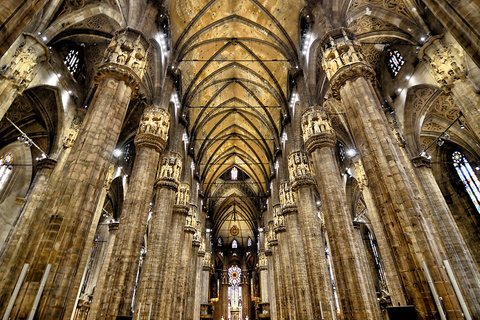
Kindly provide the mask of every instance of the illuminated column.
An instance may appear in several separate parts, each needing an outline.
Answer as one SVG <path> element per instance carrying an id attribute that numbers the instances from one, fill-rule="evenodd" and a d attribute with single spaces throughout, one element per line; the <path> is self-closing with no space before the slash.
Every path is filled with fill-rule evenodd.
<path id="1" fill-rule="evenodd" d="M 1 66 L 2 71 L 0 74 L 0 120 L 1 120 L 15 99 L 22 94 L 25 89 L 30 83 L 34 77 L 38 64 L 49 59 L 49 52 L 47 47 L 33 35 L 24 32 L 17 41 L 19 44 L 15 51 L 12 59 L 6 64 Z"/>
<path id="2" fill-rule="evenodd" d="M 22 288 L 12 317 L 22 314 L 29 314 L 40 286 L 43 276 L 46 280 L 46 287 L 36 313 L 37 317 L 43 319 L 59 319 L 64 314 L 71 314 L 75 304 L 76 297 L 85 265 L 80 264 L 83 253 L 91 251 L 92 243 L 86 239 L 93 221 L 96 221 L 94 215 L 108 170 L 114 147 L 117 141 L 132 94 L 138 92 L 146 61 L 146 53 L 149 47 L 149 41 L 140 33 L 129 28 L 116 33 L 107 50 L 104 63 L 100 66 L 96 80 L 98 86 L 82 126 L 63 171 L 63 175 L 56 185 L 51 199 L 41 207 L 51 215 L 50 221 L 37 227 L 41 230 L 41 237 L 34 240 L 28 248 L 28 261 L 30 265 L 30 274 Z"/>
<path id="3" fill-rule="evenodd" d="M 167 266 L 170 273 L 173 262 L 168 259 L 169 252 L 175 252 L 178 256 L 177 251 L 169 251 L 172 245 L 175 241 L 174 228 L 178 231 L 180 227 L 172 224 L 172 219 L 174 208 L 179 199 L 177 195 L 180 185 L 179 178 L 182 167 L 182 157 L 177 153 L 168 151 L 164 153 L 157 174 L 155 203 L 153 209 L 150 224 L 146 255 L 142 272 L 141 280 L 138 286 L 138 300 L 135 305 L 136 315 L 141 319 L 148 319 L 150 314 L 152 319 L 159 319 L 165 310 L 160 309 L 160 298 L 167 299 L 161 295 L 163 287 L 165 286 L 164 275 L 167 274 Z M 183 228 L 184 224 L 183 222 L 180 228 Z"/>
<path id="4" fill-rule="evenodd" d="M 366 275 L 365 267 L 362 263 L 362 257 L 358 242 L 356 241 L 352 219 L 348 206 L 345 189 L 335 156 L 336 140 L 335 133 L 327 117 L 325 110 L 318 108 L 310 108 L 303 114 L 302 121 L 303 136 L 307 150 L 311 153 L 321 199 L 323 203 L 322 210 L 330 245 L 331 253 L 341 305 L 342 314 L 347 319 L 380 319 L 380 309 L 375 294 L 375 288 Z M 301 177 L 302 161 L 298 163 L 292 160 L 292 169 L 295 175 Z M 308 163 L 303 163 L 305 172 L 308 167 Z M 313 205 L 310 210 L 314 210 Z"/>
<path id="5" fill-rule="evenodd" d="M 100 315 L 111 317 L 130 314 L 131 304 L 139 256 L 147 225 L 149 203 L 152 199 L 158 162 L 167 142 L 169 125 L 169 114 L 164 110 L 158 107 L 153 106 L 145 108 L 134 141 L 136 149 L 136 153 L 129 184 L 129 191 L 126 195 L 120 220 L 119 230 L 115 245 L 114 252 L 115 259 L 111 260 L 107 273 L 108 281 L 104 288 L 96 288 L 100 292 L 95 298 L 102 300 Z"/>
<path id="6" fill-rule="evenodd" d="M 389 126 L 371 81 L 375 78 L 374 70 L 366 64 L 360 50 L 360 44 L 347 29 L 337 29 L 328 33 L 322 44 L 323 59 L 322 64 L 330 82 L 333 96 L 341 99 L 345 109 L 345 116 L 350 126 L 352 134 L 364 163 L 366 175 L 392 249 L 398 270 L 402 274 L 403 286 L 409 301 L 415 305 L 420 319 L 426 319 L 432 315 L 442 311 L 440 300 L 431 289 L 427 280 L 426 272 L 429 272 L 435 284 L 436 292 L 441 297 L 448 316 L 454 318 L 459 316 L 459 307 L 453 294 L 453 290 L 441 265 L 441 255 L 435 249 L 423 216 L 426 205 L 417 197 L 418 191 L 407 170 L 400 148 Z M 428 271 L 423 268 L 422 264 L 426 264 Z"/>

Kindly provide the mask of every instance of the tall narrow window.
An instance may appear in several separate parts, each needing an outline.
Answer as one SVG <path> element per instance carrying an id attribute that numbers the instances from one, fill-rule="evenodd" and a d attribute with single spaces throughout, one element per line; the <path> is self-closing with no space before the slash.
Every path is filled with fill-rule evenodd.
<path id="1" fill-rule="evenodd" d="M 240 282 L 241 276 L 241 269 L 236 265 L 232 265 L 228 270 L 229 281 L 228 296 L 228 320 L 235 320 L 242 319 L 242 289 L 240 285 L 241 281 Z"/>
<path id="2" fill-rule="evenodd" d="M 458 151 L 453 153 L 452 158 L 456 170 L 465 187 L 465 188 L 478 212 L 480 213 L 480 182 L 468 161 L 462 153 Z"/>
<path id="3" fill-rule="evenodd" d="M 327 266 L 329 273 L 330 278 L 332 287 L 333 299 L 334 297 L 336 312 L 338 313 L 340 309 L 339 308 L 339 304 L 337 291 L 335 282 L 334 277 L 333 270 L 331 262 L 331 259 L 328 246 L 325 243 L 324 251 L 325 249 L 325 254 L 327 262 Z"/>
<path id="4" fill-rule="evenodd" d="M 238 169 L 235 167 L 234 166 L 231 170 L 231 180 L 237 180 L 238 176 Z"/>
<path id="5" fill-rule="evenodd" d="M 217 241 L 218 246 L 221 247 L 223 244 L 222 238 L 220 236 Z"/>
<path id="6" fill-rule="evenodd" d="M 386 278 L 385 277 L 379 253 L 377 246 L 376 241 L 372 233 L 368 230 L 367 232 L 370 245 L 371 248 L 373 253 L 374 258 L 378 273 L 379 273 L 380 283 L 382 287 L 381 289 L 386 290 L 387 288 Z"/>
<path id="7" fill-rule="evenodd" d="M 236 249 L 238 246 L 237 240 L 234 239 L 232 242 L 232 248 Z"/>
<path id="8" fill-rule="evenodd" d="M 344 145 L 342 143 L 338 143 L 339 153 L 339 157 L 341 162 L 343 162 L 345 160 L 346 156 L 345 156 L 346 154 Z"/>
<path id="9" fill-rule="evenodd" d="M 405 62 L 404 58 L 398 50 L 392 50 L 388 51 L 388 62 L 387 66 L 390 73 L 391 73 L 392 77 L 394 77 L 398 74 Z"/>
<path id="10" fill-rule="evenodd" d="M 64 60 L 64 64 L 66 65 L 72 76 L 76 76 L 78 71 L 79 65 L 79 51 L 73 49 L 69 51 Z"/>
<path id="11" fill-rule="evenodd" d="M 6 154 L 0 157 L 0 191 L 4 187 L 12 171 L 10 165 L 11 165 L 13 161 L 13 157 L 11 153 L 6 153 Z"/>

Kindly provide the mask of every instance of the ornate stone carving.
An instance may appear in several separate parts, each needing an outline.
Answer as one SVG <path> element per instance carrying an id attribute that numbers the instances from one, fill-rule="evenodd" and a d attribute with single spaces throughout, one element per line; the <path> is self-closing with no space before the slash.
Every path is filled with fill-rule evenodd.
<path id="1" fill-rule="evenodd" d="M 108 191 L 110 188 L 112 182 L 114 178 L 115 166 L 113 163 L 110 163 L 106 178 L 105 179 L 104 184 L 104 188 Z"/>
<path id="2" fill-rule="evenodd" d="M 278 238 L 277 238 L 275 222 L 276 221 L 272 220 L 267 224 L 269 225 L 267 237 L 267 242 L 269 250 L 270 250 L 271 247 L 274 246 L 278 245 Z M 280 209 L 278 205 L 277 206 L 277 211 Z M 277 226 L 279 221 L 278 220 L 278 215 L 277 218 Z M 283 229 L 284 227 L 284 219 L 283 221 Z M 274 220 L 275 218 L 275 212 L 274 214 Z"/>
<path id="3" fill-rule="evenodd" d="M 419 156 L 411 158 L 412 162 L 416 168 L 421 167 L 425 167 L 423 166 L 430 168 L 431 166 L 431 160 L 424 156 Z"/>
<path id="4" fill-rule="evenodd" d="M 288 158 L 288 167 L 290 180 L 292 183 L 292 189 L 295 190 L 300 187 L 305 186 L 311 185 L 315 183 L 314 181 L 313 174 L 311 168 L 314 166 L 311 166 L 309 158 L 305 152 L 297 151 L 290 154 Z"/>
<path id="5" fill-rule="evenodd" d="M 400 31 L 400 29 L 394 25 L 387 22 L 381 19 L 371 16 L 364 15 L 360 18 L 355 20 L 348 25 L 348 27 L 352 32 L 358 36 L 365 33 L 369 33 L 375 31 L 380 31 L 391 30 Z"/>
<path id="6" fill-rule="evenodd" d="M 160 152 L 163 152 L 167 142 L 170 123 L 170 116 L 168 112 L 156 106 L 152 106 L 145 109 L 141 119 L 135 140 L 136 146 L 146 145 L 155 148 Z"/>
<path id="7" fill-rule="evenodd" d="M 445 89 L 449 89 L 453 86 L 453 82 L 458 79 L 464 79 L 466 76 L 465 59 L 460 48 L 459 48 L 453 43 L 445 43 L 441 37 L 442 36 L 434 36 L 423 46 L 420 55 L 426 54 L 426 60 L 430 63 L 433 74 L 440 86 Z"/>
<path id="8" fill-rule="evenodd" d="M 203 270 L 206 271 L 210 271 L 211 267 L 211 253 L 209 251 L 205 251 L 205 254 L 203 258 Z"/>
<path id="9" fill-rule="evenodd" d="M 181 213 L 187 215 L 187 220 L 188 218 L 189 209 L 190 193 L 190 185 L 182 182 L 183 183 L 179 183 L 179 186 L 176 193 L 175 200 L 174 208 L 174 212 Z M 190 223 L 192 227 L 194 231 L 193 223 L 195 223 L 191 220 L 190 219 Z"/>
<path id="10" fill-rule="evenodd" d="M 165 152 L 160 165 L 157 174 L 156 187 L 165 187 L 173 189 L 175 191 L 177 191 L 179 184 L 179 179 L 182 168 L 182 156 L 175 152 Z"/>
<path id="11" fill-rule="evenodd" d="M 449 121 L 454 121 L 460 115 L 460 111 L 453 98 L 450 93 L 443 93 L 437 97 L 431 105 L 429 110 L 431 114 L 441 117 Z"/>
<path id="12" fill-rule="evenodd" d="M 105 55 L 103 64 L 99 68 L 98 73 L 94 82 L 98 83 L 105 78 L 114 78 L 123 81 L 132 88 L 134 94 L 140 89 L 140 83 L 145 71 L 149 42 L 141 33 L 135 30 L 127 28 L 116 32 L 113 38 L 107 48 Z"/>
<path id="13" fill-rule="evenodd" d="M 273 230 L 277 233 L 284 231 L 286 229 L 285 220 L 285 219 L 282 212 L 280 204 L 273 207 L 273 215 L 274 218 L 273 223 Z M 277 238 L 275 234 L 275 236 L 275 241 Z"/>
<path id="14" fill-rule="evenodd" d="M 195 231 L 194 233 L 192 241 L 192 245 L 198 247 L 200 247 L 202 242 L 202 229 L 201 222 L 197 220 L 196 221 Z"/>
<path id="15" fill-rule="evenodd" d="M 191 204 L 187 215 L 186 218 L 184 230 L 187 232 L 195 234 L 197 231 L 197 210 L 196 206 L 192 205 Z"/>
<path id="16" fill-rule="evenodd" d="M 280 205 L 281 211 L 284 215 L 285 214 L 292 212 L 296 212 L 297 210 L 295 195 L 290 184 L 291 183 L 287 181 L 280 184 L 280 190 L 279 194 L 280 198 Z"/>
<path id="17" fill-rule="evenodd" d="M 205 247 L 206 249 L 205 242 L 205 236 L 203 235 L 201 235 L 201 240 L 200 245 L 198 251 L 198 255 L 200 256 L 204 256 L 205 254 Z"/>
<path id="18" fill-rule="evenodd" d="M 332 96 L 339 99 L 339 90 L 344 84 L 348 80 L 360 77 L 365 77 L 373 81 L 375 78 L 375 73 L 372 67 L 367 64 L 361 52 L 361 43 L 356 40 L 351 32 L 343 28 L 333 30 L 326 35 L 321 48 L 322 52 L 322 66 L 331 84 Z"/>
<path id="19" fill-rule="evenodd" d="M 353 0 L 350 5 L 348 12 L 352 12 L 358 8 L 361 8 L 373 6 L 379 7 L 389 11 L 392 11 L 409 19 L 414 22 L 414 20 L 408 10 L 407 7 L 403 1 L 393 0 Z"/>
<path id="20" fill-rule="evenodd" d="M 63 148 L 65 149 L 73 147 L 73 145 L 77 137 L 82 123 L 82 119 L 76 116 L 75 116 L 71 123 L 69 131 L 66 137 L 64 138 L 63 143 Z"/>
<path id="21" fill-rule="evenodd" d="M 320 107 L 311 107 L 305 111 L 302 117 L 302 122 L 303 138 L 307 149 L 310 153 L 323 146 L 328 146 L 333 147 L 336 142 L 335 131 L 332 127 L 327 117 L 326 110 Z"/>
<path id="22" fill-rule="evenodd" d="M 259 254 L 258 261 L 259 271 L 266 270 L 268 269 L 268 264 L 266 256 L 264 252 L 260 252 Z"/>
<path id="23" fill-rule="evenodd" d="M 368 185 L 368 181 L 367 180 L 365 171 L 362 163 L 361 162 L 360 157 L 356 157 L 358 158 L 354 161 L 354 165 L 356 177 L 360 190 L 363 190 L 364 187 Z"/>
<path id="24" fill-rule="evenodd" d="M 16 50 L 11 61 L 6 65 L 2 66 L 0 70 L 0 79 L 8 81 L 13 84 L 14 88 L 20 91 L 22 91 L 29 85 L 33 78 L 35 69 L 40 62 L 48 60 L 49 58 L 48 48 L 34 36 L 30 34 L 24 33 L 23 38 Z"/>

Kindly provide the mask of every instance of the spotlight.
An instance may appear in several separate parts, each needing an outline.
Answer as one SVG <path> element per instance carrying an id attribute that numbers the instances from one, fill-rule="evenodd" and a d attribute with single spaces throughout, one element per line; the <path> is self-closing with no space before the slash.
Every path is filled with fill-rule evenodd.
<path id="1" fill-rule="evenodd" d="M 113 152 L 113 154 L 115 157 L 119 157 L 121 156 L 123 152 L 119 149 L 115 149 Z"/>
<path id="2" fill-rule="evenodd" d="M 444 142 L 445 142 L 442 138 L 438 138 L 437 141 L 437 145 L 439 146 L 443 146 Z"/>
<path id="3" fill-rule="evenodd" d="M 347 156 L 352 157 L 354 157 L 357 153 L 355 149 L 348 149 L 346 152 Z"/>
<path id="4" fill-rule="evenodd" d="M 459 119 L 458 120 L 460 126 L 460 130 L 461 128 L 462 130 L 465 129 L 465 126 L 463 122 Z"/>

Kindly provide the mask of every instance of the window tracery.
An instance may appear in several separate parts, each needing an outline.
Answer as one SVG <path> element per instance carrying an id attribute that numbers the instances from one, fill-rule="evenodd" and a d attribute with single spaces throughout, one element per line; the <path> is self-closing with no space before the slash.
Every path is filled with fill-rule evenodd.
<path id="1" fill-rule="evenodd" d="M 453 159 L 455 169 L 458 175 L 462 181 L 466 190 L 470 197 L 476 209 L 480 214 L 480 182 L 467 159 L 461 152 L 455 151 L 452 156 L 452 161 Z"/>
<path id="2" fill-rule="evenodd" d="M 242 287 L 239 285 L 241 284 L 242 272 L 240 268 L 236 265 L 232 265 L 228 270 L 229 285 L 228 292 L 228 320 L 233 320 L 232 312 L 239 315 L 234 319 L 242 319 Z"/>
<path id="3" fill-rule="evenodd" d="M 79 60 L 80 62 L 79 55 L 79 51 L 77 50 L 73 49 L 69 51 L 64 60 L 64 63 L 69 71 L 71 75 L 75 77 L 77 75 L 79 68 Z"/>
<path id="4" fill-rule="evenodd" d="M 405 62 L 404 58 L 398 50 L 392 50 L 388 52 L 388 62 L 387 66 L 392 76 L 393 77 L 398 76 L 397 75 L 401 69 Z"/>

